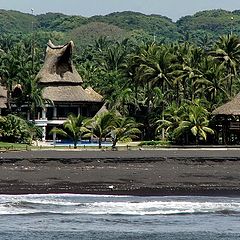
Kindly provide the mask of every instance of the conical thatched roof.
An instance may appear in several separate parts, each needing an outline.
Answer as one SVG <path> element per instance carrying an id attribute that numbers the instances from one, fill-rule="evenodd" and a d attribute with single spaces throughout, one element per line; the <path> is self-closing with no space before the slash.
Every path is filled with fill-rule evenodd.
<path id="1" fill-rule="evenodd" d="M 81 77 L 76 70 L 72 63 L 71 56 L 72 58 L 72 50 L 74 45 L 72 41 L 66 44 L 61 46 L 57 46 L 53 45 L 51 41 L 49 39 L 48 45 L 46 51 L 46 55 L 44 64 L 40 71 L 36 77 L 38 80 L 40 84 L 49 85 L 56 84 L 54 83 L 73 84 L 80 84 L 82 83 L 82 79 Z"/>
<path id="2" fill-rule="evenodd" d="M 240 93 L 236 96 L 230 101 L 214 110 L 213 113 L 215 115 L 240 115 Z"/>
<path id="3" fill-rule="evenodd" d="M 1 86 L 0 87 L 0 107 L 1 109 L 6 108 L 7 108 L 7 91 L 5 87 Z"/>

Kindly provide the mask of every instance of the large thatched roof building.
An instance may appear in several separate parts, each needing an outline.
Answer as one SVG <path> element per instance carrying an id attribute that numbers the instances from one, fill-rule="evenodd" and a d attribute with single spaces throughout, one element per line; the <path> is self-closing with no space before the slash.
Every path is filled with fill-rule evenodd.
<path id="1" fill-rule="evenodd" d="M 74 44 L 72 41 L 62 46 L 56 46 L 49 40 L 47 47 L 45 61 L 41 69 L 36 77 L 38 83 L 43 89 L 43 97 L 51 101 L 54 104 L 48 104 L 42 113 L 38 113 L 39 119 L 36 121 L 38 125 L 45 128 L 46 136 L 52 127 L 63 123 L 69 114 L 72 113 L 76 115 L 80 114 L 84 116 L 90 117 L 94 116 L 103 105 L 103 97 L 92 89 L 91 87 L 84 89 L 82 86 L 83 80 L 73 65 L 71 57 Z"/>

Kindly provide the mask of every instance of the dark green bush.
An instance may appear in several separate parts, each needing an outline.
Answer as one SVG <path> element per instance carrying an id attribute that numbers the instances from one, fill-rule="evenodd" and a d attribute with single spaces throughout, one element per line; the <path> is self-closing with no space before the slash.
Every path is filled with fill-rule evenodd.
<path id="1" fill-rule="evenodd" d="M 138 145 L 141 146 L 165 146 L 171 144 L 167 141 L 143 141 Z"/>
<path id="2" fill-rule="evenodd" d="M 1 118 L 0 122 L 0 126 L 1 140 L 5 142 L 18 143 L 28 143 L 28 144 L 40 134 L 38 128 L 32 124 L 29 123 L 23 119 L 15 115 L 11 114 Z"/>

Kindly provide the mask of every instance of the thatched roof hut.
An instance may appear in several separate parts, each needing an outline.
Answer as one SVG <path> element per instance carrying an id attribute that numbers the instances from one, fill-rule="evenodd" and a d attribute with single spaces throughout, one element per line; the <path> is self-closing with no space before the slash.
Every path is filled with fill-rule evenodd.
<path id="1" fill-rule="evenodd" d="M 46 54 L 45 61 L 43 66 L 39 72 L 36 77 L 38 81 L 39 85 L 43 87 L 43 97 L 50 100 L 54 102 L 63 102 L 67 103 L 82 102 L 102 102 L 103 99 L 101 95 L 95 92 L 92 88 L 87 88 L 85 91 L 82 86 L 81 86 L 83 82 L 81 77 L 73 65 L 72 60 L 72 50 L 74 45 L 72 41 L 64 45 L 60 46 L 55 46 L 49 39 L 48 45 L 46 50 Z"/>
<path id="2" fill-rule="evenodd" d="M 7 108 L 7 89 L 5 87 L 1 86 L 0 87 L 0 109 L 4 109 Z"/>
<path id="3" fill-rule="evenodd" d="M 240 93 L 236 96 L 230 101 L 214 110 L 213 113 L 215 115 L 225 115 L 240 116 Z"/>

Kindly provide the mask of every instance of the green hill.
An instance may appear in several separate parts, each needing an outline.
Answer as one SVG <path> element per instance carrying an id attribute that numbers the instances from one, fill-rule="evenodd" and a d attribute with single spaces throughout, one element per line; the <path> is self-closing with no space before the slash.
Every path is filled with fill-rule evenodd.
<path id="1" fill-rule="evenodd" d="M 82 25 L 88 23 L 88 19 L 84 17 L 80 16 L 70 16 L 59 13 L 46 13 L 48 14 L 43 14 L 36 16 L 38 27 L 42 29 L 42 30 L 53 31 L 62 31 L 64 32 L 69 31 Z"/>
<path id="2" fill-rule="evenodd" d="M 116 40 L 114 41 L 122 40 L 127 37 L 128 37 L 128 32 L 123 29 L 122 29 L 117 26 L 101 22 L 91 22 L 89 23 L 80 25 L 79 27 L 75 28 L 67 34 L 66 33 L 67 38 L 73 40 L 76 45 L 79 49 L 85 46 L 92 44 L 100 37 L 106 37 L 109 39 Z"/>
<path id="3" fill-rule="evenodd" d="M 192 41 L 196 41 L 198 37 L 207 34 L 213 38 L 232 32 L 240 35 L 240 10 L 231 12 L 223 10 L 212 10 L 199 12 L 191 16 L 186 16 L 179 19 L 176 23 L 166 17 L 158 15 L 148 15 L 129 11 L 112 13 L 105 16 L 95 16 L 88 18 L 80 16 L 72 16 L 59 13 L 50 13 L 34 16 L 30 14 L 13 11 L 0 10 L 0 35 L 21 33 L 22 34 L 31 33 L 34 26 L 34 31 L 40 32 L 43 35 L 47 36 L 51 33 L 60 34 L 62 39 L 68 40 L 73 38 L 77 45 L 85 45 L 91 43 L 98 38 L 102 36 L 106 36 L 113 39 L 121 39 L 127 36 L 133 36 L 142 40 L 152 41 L 155 38 L 157 42 L 164 39 L 168 42 L 179 40 L 189 33 L 192 37 Z"/>
<path id="4" fill-rule="evenodd" d="M 180 32 L 187 32 L 194 33 L 197 31 L 201 31 L 209 34 L 213 36 L 218 37 L 219 35 L 228 34 L 232 32 L 239 34 L 240 32 L 240 12 L 236 11 L 232 12 L 223 10 L 211 10 L 209 11 L 205 11 L 199 12 L 191 16 L 182 17 L 181 19 L 176 22 L 177 27 Z"/>
<path id="5" fill-rule="evenodd" d="M 147 15 L 140 13 L 125 11 L 127 12 L 120 12 L 112 13 L 108 15 L 104 16 L 95 16 L 90 18 L 89 20 L 92 21 L 105 22 L 109 24 L 118 26 L 119 27 L 128 31 L 138 30 L 142 30 L 151 35 L 169 39 L 174 40 L 176 40 L 179 36 L 177 27 L 175 23 L 173 23 L 171 19 L 158 15 Z"/>
<path id="6" fill-rule="evenodd" d="M 29 14 L 23 13 L 16 11 L 14 11 L 0 10 L 0 33 L 8 33 L 21 32 L 25 33 L 31 31 L 32 27 L 32 22 L 35 23 L 36 23 L 36 18 L 33 16 Z"/>

